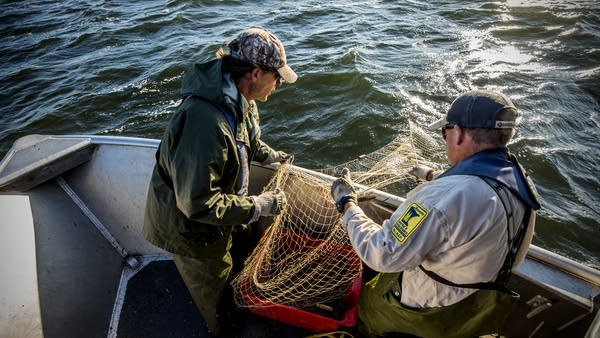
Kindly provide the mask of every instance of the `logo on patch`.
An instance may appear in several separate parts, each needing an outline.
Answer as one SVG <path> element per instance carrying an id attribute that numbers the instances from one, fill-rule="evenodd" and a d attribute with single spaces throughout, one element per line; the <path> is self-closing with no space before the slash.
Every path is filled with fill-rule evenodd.
<path id="1" fill-rule="evenodd" d="M 400 244 L 404 244 L 406 241 L 422 223 L 428 215 L 428 210 L 426 209 L 416 202 L 412 202 L 408 207 L 402 216 L 396 221 L 391 230 L 393 236 Z"/>

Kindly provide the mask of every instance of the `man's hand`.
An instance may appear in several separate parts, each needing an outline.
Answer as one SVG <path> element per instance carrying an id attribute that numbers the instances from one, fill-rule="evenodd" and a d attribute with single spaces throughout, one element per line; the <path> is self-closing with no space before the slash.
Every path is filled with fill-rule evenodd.
<path id="1" fill-rule="evenodd" d="M 292 160 L 293 156 L 282 151 L 279 151 L 271 150 L 266 160 L 260 163 L 263 165 L 265 165 L 273 163 L 278 162 L 282 163 L 288 160 Z"/>
<path id="2" fill-rule="evenodd" d="M 282 163 L 289 160 L 293 159 L 293 155 L 291 155 L 283 151 L 276 151 L 276 156 L 273 158 L 276 159 L 272 162 L 278 162 Z"/>
<path id="3" fill-rule="evenodd" d="M 429 181 L 432 180 L 433 176 L 433 169 L 427 166 L 423 165 L 415 165 L 408 173 L 420 179 Z"/>
<path id="4" fill-rule="evenodd" d="M 259 216 L 273 216 L 279 214 L 285 207 L 287 203 L 286 197 L 284 192 L 280 189 L 276 189 L 272 191 L 267 191 L 257 196 L 249 196 L 254 201 L 255 207 L 255 212 L 252 218 L 249 223 L 251 223 L 258 220 Z"/>
<path id="5" fill-rule="evenodd" d="M 356 203 L 357 198 L 355 189 L 352 181 L 350 175 L 350 169 L 344 168 L 341 173 L 341 177 L 332 183 L 331 194 L 336 204 L 337 209 L 341 214 L 344 210 L 344 206 L 348 201 L 352 201 Z"/>

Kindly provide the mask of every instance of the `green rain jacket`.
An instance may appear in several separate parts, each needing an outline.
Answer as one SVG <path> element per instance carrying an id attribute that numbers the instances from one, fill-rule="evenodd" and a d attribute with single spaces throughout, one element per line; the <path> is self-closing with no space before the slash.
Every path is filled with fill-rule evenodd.
<path id="1" fill-rule="evenodd" d="M 227 105 L 223 93 L 223 77 L 221 69 L 222 60 L 218 59 L 202 64 L 194 64 L 184 77 L 182 83 L 182 93 L 193 95 L 182 102 L 172 117 L 159 145 L 156 155 L 156 161 L 149 186 L 142 233 L 149 242 L 172 253 L 195 258 L 209 258 L 222 257 L 231 246 L 231 234 L 234 226 L 248 223 L 254 213 L 255 205 L 249 197 L 234 194 L 240 166 L 236 142 L 242 142 L 248 151 L 248 161 L 266 161 L 271 148 L 260 140 L 260 131 L 256 106 L 253 102 L 249 104 L 238 94 L 237 105 Z M 237 133 L 235 137 L 225 116 L 218 106 L 230 110 L 237 121 Z"/>

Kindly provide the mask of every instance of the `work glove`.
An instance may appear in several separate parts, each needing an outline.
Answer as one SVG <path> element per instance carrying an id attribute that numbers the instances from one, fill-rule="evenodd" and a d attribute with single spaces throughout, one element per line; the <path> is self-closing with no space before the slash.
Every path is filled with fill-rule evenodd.
<path id="1" fill-rule="evenodd" d="M 336 208 L 341 214 L 344 210 L 344 206 L 348 201 L 352 201 L 356 203 L 357 199 L 356 191 L 350 176 L 350 172 L 348 168 L 343 168 L 341 173 L 341 177 L 334 181 L 331 188 L 331 194 L 336 204 Z"/>
<path id="2" fill-rule="evenodd" d="M 266 160 L 260 163 L 264 165 L 265 165 L 277 162 L 281 163 L 285 161 L 290 160 L 294 157 L 293 156 L 282 151 L 279 151 L 271 150 Z"/>
<path id="3" fill-rule="evenodd" d="M 253 201 L 255 205 L 255 211 L 250 223 L 254 222 L 261 216 L 273 216 L 279 214 L 285 207 L 287 203 L 286 197 L 284 192 L 280 189 L 276 189 L 272 191 L 267 191 L 257 196 L 249 196 Z"/>
<path id="4" fill-rule="evenodd" d="M 408 173 L 420 179 L 430 181 L 433 177 L 433 169 L 427 166 L 423 165 L 415 165 Z"/>

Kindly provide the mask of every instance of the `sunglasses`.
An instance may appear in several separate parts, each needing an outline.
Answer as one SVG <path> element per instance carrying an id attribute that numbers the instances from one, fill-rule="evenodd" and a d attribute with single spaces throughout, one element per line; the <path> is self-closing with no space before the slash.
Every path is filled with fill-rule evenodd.
<path id="1" fill-rule="evenodd" d="M 452 129 L 454 128 L 456 124 L 454 123 L 448 123 L 442 127 L 441 130 L 442 136 L 445 141 L 446 139 L 446 132 L 448 129 Z"/>
<path id="2" fill-rule="evenodd" d="M 272 68 L 266 68 L 265 71 L 268 71 L 273 73 L 275 77 L 275 81 L 280 84 L 285 83 L 285 81 L 282 77 L 278 72 L 276 69 Z"/>

